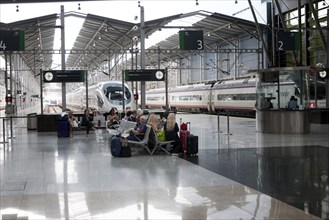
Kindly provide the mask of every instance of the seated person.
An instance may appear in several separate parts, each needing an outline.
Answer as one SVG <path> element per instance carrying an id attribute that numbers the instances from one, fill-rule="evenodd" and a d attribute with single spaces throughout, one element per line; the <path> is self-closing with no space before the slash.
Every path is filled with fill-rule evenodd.
<path id="1" fill-rule="evenodd" d="M 179 130 L 179 127 L 176 121 L 176 117 L 174 113 L 169 113 L 169 114 L 166 121 L 164 125 L 165 134 L 166 138 L 166 141 L 169 141 L 174 140 L 173 146 L 172 153 L 182 153 L 181 141 L 178 134 Z"/>
<path id="2" fill-rule="evenodd" d="M 89 133 L 90 129 L 95 129 L 93 124 L 92 121 L 93 120 L 91 116 L 89 114 L 89 110 L 87 109 L 84 110 L 84 115 L 82 117 L 81 126 L 86 126 L 87 132 L 87 136 Z"/>
<path id="3" fill-rule="evenodd" d="M 264 109 L 272 109 L 273 107 L 273 105 L 270 99 L 271 98 L 266 98 L 264 104 Z"/>
<path id="4" fill-rule="evenodd" d="M 136 122 L 137 120 L 137 112 L 138 111 L 134 110 L 132 111 L 131 112 L 131 113 L 129 117 L 127 117 L 127 121 L 129 121 Z"/>
<path id="5" fill-rule="evenodd" d="M 107 123 L 108 128 L 113 129 L 116 127 L 117 126 L 114 126 L 119 124 L 119 118 L 117 114 L 116 113 L 116 109 L 114 108 L 113 107 L 110 111 L 109 116 L 108 114 L 107 119 L 108 125 Z"/>
<path id="6" fill-rule="evenodd" d="M 157 117 L 155 114 L 151 114 L 148 119 L 148 120 L 147 124 L 151 126 L 155 133 L 155 134 L 160 133 L 158 132 L 162 129 L 159 129 L 159 125 Z"/>
<path id="7" fill-rule="evenodd" d="M 299 107 L 297 101 L 297 99 L 293 96 L 291 96 L 289 103 L 288 101 L 288 106 L 287 104 L 288 109 L 298 109 Z"/>
<path id="8" fill-rule="evenodd" d="M 138 124 L 135 128 L 130 130 L 130 133 L 128 137 L 127 136 L 127 140 L 140 141 L 144 138 L 146 130 L 147 130 L 147 125 L 146 127 L 147 120 L 147 116 L 144 116 L 140 117 L 140 124 Z"/>
<path id="9" fill-rule="evenodd" d="M 73 130 L 74 124 L 76 120 L 74 116 L 72 111 L 69 111 L 68 116 L 69 127 L 69 131 L 70 137 L 73 137 Z"/>

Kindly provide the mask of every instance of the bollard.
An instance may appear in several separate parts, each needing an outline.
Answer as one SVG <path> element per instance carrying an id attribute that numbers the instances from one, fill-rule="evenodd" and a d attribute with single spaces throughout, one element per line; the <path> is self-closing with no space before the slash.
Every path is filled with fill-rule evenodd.
<path id="1" fill-rule="evenodd" d="M 218 111 L 217 118 L 217 127 L 218 131 L 216 132 L 221 133 L 220 128 L 220 111 Z"/>
<path id="2" fill-rule="evenodd" d="M 9 143 L 5 141 L 5 135 L 6 137 L 5 132 L 5 118 L 3 118 L 3 142 L 0 142 L 1 143 Z"/>
<path id="3" fill-rule="evenodd" d="M 229 120 L 229 111 L 227 111 L 227 135 L 233 135 L 230 133 Z"/>
<path id="4" fill-rule="evenodd" d="M 13 135 L 13 127 L 12 116 L 10 116 L 10 138 L 9 136 L 10 139 L 14 138 Z"/>

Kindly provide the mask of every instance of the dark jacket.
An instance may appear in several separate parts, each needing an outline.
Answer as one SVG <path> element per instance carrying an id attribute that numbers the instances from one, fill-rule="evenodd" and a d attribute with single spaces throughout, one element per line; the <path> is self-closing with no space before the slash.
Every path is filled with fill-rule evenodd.
<path id="1" fill-rule="evenodd" d="M 174 130 L 167 130 L 167 127 L 165 122 L 164 127 L 166 139 L 166 141 L 175 140 L 177 140 L 178 136 L 179 128 L 178 124 L 176 122 L 175 125 Z"/>

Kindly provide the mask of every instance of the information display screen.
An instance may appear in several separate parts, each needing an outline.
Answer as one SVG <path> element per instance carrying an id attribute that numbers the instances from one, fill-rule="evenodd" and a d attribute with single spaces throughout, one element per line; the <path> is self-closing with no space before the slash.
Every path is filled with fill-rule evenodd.
<path id="1" fill-rule="evenodd" d="M 64 70 L 66 71 L 60 70 L 47 70 L 43 71 L 43 82 L 45 83 L 49 83 L 68 82 L 84 82 L 85 80 L 85 70 Z"/>
<path id="2" fill-rule="evenodd" d="M 124 72 L 125 80 L 128 81 L 165 81 L 165 76 L 166 72 L 165 69 L 142 69 L 140 70 L 125 70 Z"/>

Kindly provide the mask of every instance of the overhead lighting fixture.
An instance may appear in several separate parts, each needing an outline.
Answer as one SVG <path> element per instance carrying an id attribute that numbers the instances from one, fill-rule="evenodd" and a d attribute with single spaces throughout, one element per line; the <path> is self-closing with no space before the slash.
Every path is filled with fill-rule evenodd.
<path id="1" fill-rule="evenodd" d="M 138 3 L 138 7 L 141 7 L 140 2 L 139 0 Z"/>
<path id="2" fill-rule="evenodd" d="M 198 0 L 196 0 L 196 6 L 198 6 L 199 5 Z"/>
<path id="3" fill-rule="evenodd" d="M 323 6 L 326 6 L 326 1 L 324 0 L 323 2 Z"/>
<path id="4" fill-rule="evenodd" d="M 19 7 L 20 6 L 16 5 L 16 12 L 19 12 Z"/>
<path id="5" fill-rule="evenodd" d="M 100 36 L 99 34 L 98 39 L 101 40 L 101 35 Z"/>
<path id="6" fill-rule="evenodd" d="M 81 6 L 79 2 L 78 5 L 78 10 L 81 10 Z"/>
<path id="7" fill-rule="evenodd" d="M 235 4 L 238 4 L 238 2 L 239 1 L 235 0 Z"/>

